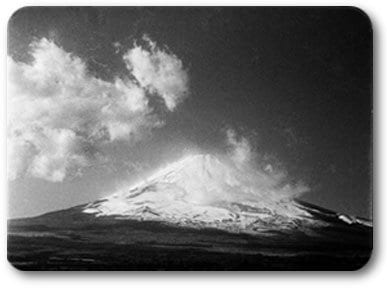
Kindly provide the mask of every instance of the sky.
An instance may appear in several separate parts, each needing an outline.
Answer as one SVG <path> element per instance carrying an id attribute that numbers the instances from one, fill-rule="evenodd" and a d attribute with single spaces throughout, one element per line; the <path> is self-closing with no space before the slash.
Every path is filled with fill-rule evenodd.
<path id="1" fill-rule="evenodd" d="M 23 8 L 11 17 L 8 27 L 8 111 L 7 142 L 9 190 L 9 217 L 30 216 L 92 201 L 146 176 L 151 170 L 188 154 L 204 152 L 217 153 L 232 149 L 236 160 L 252 159 L 263 170 L 283 173 L 287 182 L 309 188 L 298 198 L 337 211 L 372 218 L 372 33 L 369 19 L 356 9 L 343 8 L 79 8 Z"/>

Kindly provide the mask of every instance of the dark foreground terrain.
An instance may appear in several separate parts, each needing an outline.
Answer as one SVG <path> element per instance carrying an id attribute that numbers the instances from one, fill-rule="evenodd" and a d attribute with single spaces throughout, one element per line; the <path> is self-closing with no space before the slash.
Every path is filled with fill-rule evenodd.
<path id="1" fill-rule="evenodd" d="M 81 213 L 81 207 L 75 207 L 70 209 L 47 214 L 34 218 L 10 220 L 8 226 L 8 260 L 19 270 L 355 270 L 361 268 L 369 259 L 372 248 L 372 228 L 358 224 L 349 225 L 338 221 L 328 214 L 318 214 L 318 218 L 331 222 L 331 226 L 315 230 L 313 238 L 301 232 L 272 231 L 257 237 L 241 234 L 232 234 L 216 230 L 182 228 L 155 222 L 120 220 L 113 217 L 99 218 Z"/>

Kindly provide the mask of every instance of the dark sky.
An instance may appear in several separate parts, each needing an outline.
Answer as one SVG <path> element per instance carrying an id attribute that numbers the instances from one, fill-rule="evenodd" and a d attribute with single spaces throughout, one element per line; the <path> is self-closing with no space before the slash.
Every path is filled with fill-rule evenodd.
<path id="1" fill-rule="evenodd" d="M 115 54 L 112 43 L 120 42 L 124 48 L 146 34 L 159 44 L 165 45 L 180 58 L 188 69 L 190 78 L 190 96 L 176 112 L 167 116 L 166 126 L 157 130 L 141 149 L 131 148 L 149 156 L 162 156 L 166 150 L 179 150 L 177 143 L 192 144 L 206 150 L 211 150 L 218 145 L 223 137 L 224 128 L 231 125 L 250 139 L 257 150 L 279 160 L 292 178 L 305 181 L 312 189 L 303 199 L 331 209 L 366 217 L 371 217 L 372 121 L 372 34 L 369 18 L 354 8 L 120 8 L 113 8 L 26 8 L 18 11 L 9 22 L 9 55 L 19 61 L 29 61 L 28 46 L 33 40 L 45 37 L 85 60 L 91 72 L 98 77 L 106 80 L 125 73 L 125 67 L 121 60 L 122 55 Z M 10 215 L 20 216 L 97 199 L 101 190 L 108 190 L 108 184 L 100 173 L 86 175 L 84 181 L 76 180 L 54 187 L 42 181 L 26 179 L 10 183 Z M 40 207 L 31 200 L 40 195 Z M 56 187 L 58 193 L 50 193 Z M 46 206 L 42 206 L 41 200 L 45 200 Z"/>

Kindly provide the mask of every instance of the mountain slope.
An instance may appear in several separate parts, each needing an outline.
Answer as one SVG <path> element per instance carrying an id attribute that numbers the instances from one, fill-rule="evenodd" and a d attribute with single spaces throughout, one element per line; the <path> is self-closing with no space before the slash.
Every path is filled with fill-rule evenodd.
<path id="1" fill-rule="evenodd" d="M 284 195 L 284 189 L 290 185 L 285 185 L 281 187 L 269 186 L 262 187 L 262 179 L 266 185 L 270 177 L 255 171 L 254 173 L 261 176 L 250 176 L 248 171 L 226 163 L 211 155 L 192 155 L 162 168 L 145 180 L 129 188 L 87 205 L 83 212 L 97 216 L 116 216 L 116 218 L 141 220 L 161 221 L 176 225 L 203 228 L 215 228 L 238 233 L 261 234 L 274 230 L 295 230 L 305 226 L 305 232 L 310 232 L 310 228 L 330 226 L 324 219 L 316 219 L 311 212 L 311 208 Z M 348 223 L 361 223 L 358 219 L 343 215 L 337 214 L 336 218 Z"/>
<path id="2" fill-rule="evenodd" d="M 255 269 L 270 270 L 290 269 L 317 270 L 342 270 L 357 269 L 366 263 L 372 250 L 372 226 L 369 222 L 321 208 L 288 196 L 289 185 L 279 185 L 263 173 L 251 176 L 248 171 L 209 155 L 193 155 L 159 169 L 147 179 L 104 198 L 91 203 L 30 218 L 10 220 L 8 224 L 8 260 L 18 268 L 28 270 L 158 270 L 162 269 L 175 270 L 191 269 L 206 270 L 251 270 Z"/>

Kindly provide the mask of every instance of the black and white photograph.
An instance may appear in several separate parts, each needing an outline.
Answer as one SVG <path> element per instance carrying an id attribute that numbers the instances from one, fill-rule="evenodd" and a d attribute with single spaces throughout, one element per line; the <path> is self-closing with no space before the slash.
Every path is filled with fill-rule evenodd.
<path id="1" fill-rule="evenodd" d="M 281 270 L 326 271 L 359 270 L 369 262 L 373 246 L 373 28 L 367 14 L 353 7 L 27 7 L 17 10 L 9 20 L 7 42 L 6 154 L 8 211 L 7 222 L 7 254 L 9 262 L 20 271 L 263 271 Z"/>

